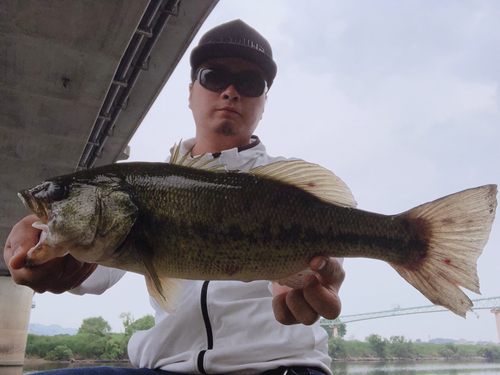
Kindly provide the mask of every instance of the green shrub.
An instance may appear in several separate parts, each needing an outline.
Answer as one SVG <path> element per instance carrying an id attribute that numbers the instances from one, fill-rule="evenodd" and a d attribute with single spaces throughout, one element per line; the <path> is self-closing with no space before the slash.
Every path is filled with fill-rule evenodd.
<path id="1" fill-rule="evenodd" d="M 343 339 L 339 338 L 332 337 L 328 340 L 329 356 L 332 358 L 338 359 L 347 357 L 347 352 L 345 342 Z"/>
<path id="2" fill-rule="evenodd" d="M 488 359 L 500 359 L 500 350 L 498 347 L 494 346 L 486 346 L 488 347 L 480 348 L 477 352 L 477 354 Z"/>
<path id="3" fill-rule="evenodd" d="M 53 361 L 56 360 L 64 361 L 69 360 L 72 358 L 73 354 L 71 350 L 67 346 L 63 345 L 59 345 L 49 352 L 48 352 L 44 358 L 44 359 Z"/>
<path id="4" fill-rule="evenodd" d="M 404 336 L 391 336 L 390 340 L 389 349 L 391 356 L 399 358 L 413 358 L 417 356 L 417 353 L 413 346 L 412 342 L 405 340 Z"/>
<path id="5" fill-rule="evenodd" d="M 366 338 L 366 340 L 370 345 L 373 350 L 379 358 L 387 358 L 388 350 L 388 343 L 387 339 L 383 339 L 380 335 L 374 334 L 372 334 Z"/>

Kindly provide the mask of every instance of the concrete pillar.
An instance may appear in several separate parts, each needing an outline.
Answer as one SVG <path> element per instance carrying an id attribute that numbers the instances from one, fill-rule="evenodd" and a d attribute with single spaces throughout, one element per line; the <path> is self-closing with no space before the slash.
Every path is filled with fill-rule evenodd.
<path id="1" fill-rule="evenodd" d="M 340 328 L 340 326 L 338 325 L 333 325 L 329 327 L 333 329 L 333 337 L 337 338 L 338 336 L 338 328 Z"/>
<path id="2" fill-rule="evenodd" d="M 11 277 L 1 275 L 0 280 L 0 366 L 21 366 L 24 362 L 26 344 L 29 321 L 32 303 L 33 291 L 29 288 L 15 284 Z"/>
<path id="3" fill-rule="evenodd" d="M 498 338 L 499 336 L 499 343 L 500 341 L 500 309 L 492 309 L 491 312 L 495 314 L 496 323 Z"/>

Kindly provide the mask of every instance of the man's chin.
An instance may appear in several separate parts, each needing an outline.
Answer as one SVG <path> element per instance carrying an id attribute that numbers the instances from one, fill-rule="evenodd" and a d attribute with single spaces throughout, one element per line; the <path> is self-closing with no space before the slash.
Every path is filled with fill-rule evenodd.
<path id="1" fill-rule="evenodd" d="M 233 136 L 237 135 L 230 123 L 223 123 L 219 125 L 215 130 L 216 133 L 223 136 Z"/>

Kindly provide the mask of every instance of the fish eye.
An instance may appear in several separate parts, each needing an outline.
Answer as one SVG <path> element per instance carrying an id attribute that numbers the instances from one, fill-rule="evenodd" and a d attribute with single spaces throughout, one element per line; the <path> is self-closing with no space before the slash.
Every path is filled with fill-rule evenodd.
<path id="1" fill-rule="evenodd" d="M 58 201 L 63 199 L 65 197 L 66 193 L 66 187 L 63 185 L 52 183 L 48 189 L 48 197 L 54 201 Z"/>

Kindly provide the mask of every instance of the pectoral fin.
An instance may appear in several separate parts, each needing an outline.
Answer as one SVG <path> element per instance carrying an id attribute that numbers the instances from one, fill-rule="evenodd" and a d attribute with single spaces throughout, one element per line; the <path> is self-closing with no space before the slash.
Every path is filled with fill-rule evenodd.
<path id="1" fill-rule="evenodd" d="M 136 243 L 139 255 L 148 274 L 145 276 L 148 293 L 153 297 L 160 307 L 168 313 L 171 314 L 175 313 L 178 302 L 178 297 L 181 281 L 182 280 L 165 277 L 159 277 L 153 261 L 153 252 L 146 241 L 141 241 L 140 239 L 136 239 Z"/>

